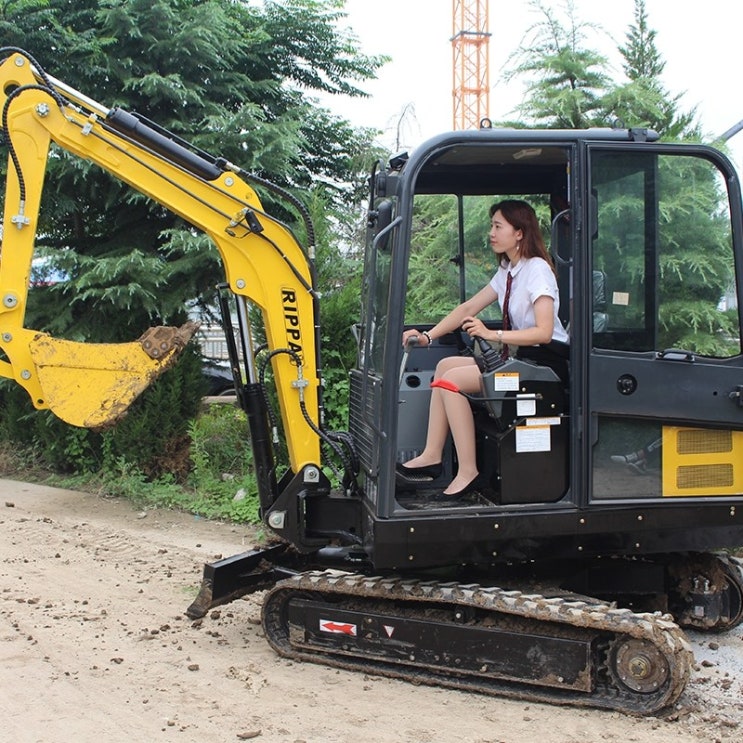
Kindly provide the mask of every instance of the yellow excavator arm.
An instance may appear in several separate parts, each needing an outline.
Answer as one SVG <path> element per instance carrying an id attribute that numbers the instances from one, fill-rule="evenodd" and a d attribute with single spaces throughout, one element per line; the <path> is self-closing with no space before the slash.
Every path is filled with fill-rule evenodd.
<path id="1" fill-rule="evenodd" d="M 170 365 L 196 328 L 152 328 L 136 341 L 123 344 L 88 344 L 58 339 L 24 327 L 26 302 L 48 154 L 52 142 L 67 151 L 95 163 L 208 234 L 220 252 L 230 290 L 261 309 L 269 349 L 287 349 L 271 358 L 292 469 L 319 462 L 319 439 L 311 424 L 318 425 L 318 386 L 315 331 L 315 298 L 311 262 L 291 231 L 263 211 L 260 200 L 239 169 L 225 161 L 207 159 L 125 111 L 106 108 L 44 73 L 24 51 L 7 49 L 0 68 L 0 93 L 4 133 L 9 151 L 0 270 L 0 373 L 24 386 L 37 408 L 48 408 L 71 425 L 100 428 L 117 420 L 139 393 Z"/>

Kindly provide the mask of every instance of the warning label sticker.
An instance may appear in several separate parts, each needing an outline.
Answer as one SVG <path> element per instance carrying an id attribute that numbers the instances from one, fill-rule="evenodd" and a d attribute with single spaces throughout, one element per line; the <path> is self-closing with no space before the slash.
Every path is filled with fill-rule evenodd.
<path id="1" fill-rule="evenodd" d="M 357 625 L 349 623 L 338 622 L 333 620 L 320 619 L 319 626 L 320 631 L 330 633 L 339 634 L 343 634 L 354 637 L 357 636 Z"/>

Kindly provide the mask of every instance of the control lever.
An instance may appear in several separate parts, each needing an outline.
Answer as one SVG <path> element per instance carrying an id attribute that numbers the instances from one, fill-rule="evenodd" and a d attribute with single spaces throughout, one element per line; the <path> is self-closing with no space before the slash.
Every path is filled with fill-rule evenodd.
<path id="1" fill-rule="evenodd" d="M 493 348 L 489 343 L 479 336 L 475 336 L 474 338 L 480 348 L 482 363 L 482 369 L 483 373 L 492 372 L 503 363 L 500 353 Z"/>
<path id="2" fill-rule="evenodd" d="M 411 349 L 418 345 L 419 336 L 412 336 L 408 338 L 404 348 L 404 352 L 401 363 L 399 375 L 398 388 L 402 383 L 403 378 L 408 359 Z"/>

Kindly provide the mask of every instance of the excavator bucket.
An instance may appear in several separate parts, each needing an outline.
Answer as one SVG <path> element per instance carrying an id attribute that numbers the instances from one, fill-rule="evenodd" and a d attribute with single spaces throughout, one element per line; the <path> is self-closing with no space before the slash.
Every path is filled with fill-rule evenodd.
<path id="1" fill-rule="evenodd" d="M 110 427 L 125 415 L 130 404 L 163 372 L 172 366 L 178 355 L 198 328 L 198 323 L 187 323 L 179 328 L 165 327 L 150 328 L 136 341 L 120 344 L 93 344 L 57 339 L 44 334 L 35 335 L 30 344 L 30 351 L 44 396 L 44 403 L 56 416 L 75 426 L 96 429 Z"/>

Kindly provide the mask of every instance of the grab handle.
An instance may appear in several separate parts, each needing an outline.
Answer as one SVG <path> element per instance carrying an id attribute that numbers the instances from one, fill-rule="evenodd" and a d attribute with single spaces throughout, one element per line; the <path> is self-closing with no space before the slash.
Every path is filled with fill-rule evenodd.
<path id="1" fill-rule="evenodd" d="M 656 356 L 657 359 L 674 361 L 681 361 L 689 363 L 693 363 L 695 360 L 695 356 L 693 352 L 683 349 L 670 348 L 657 353 Z"/>

